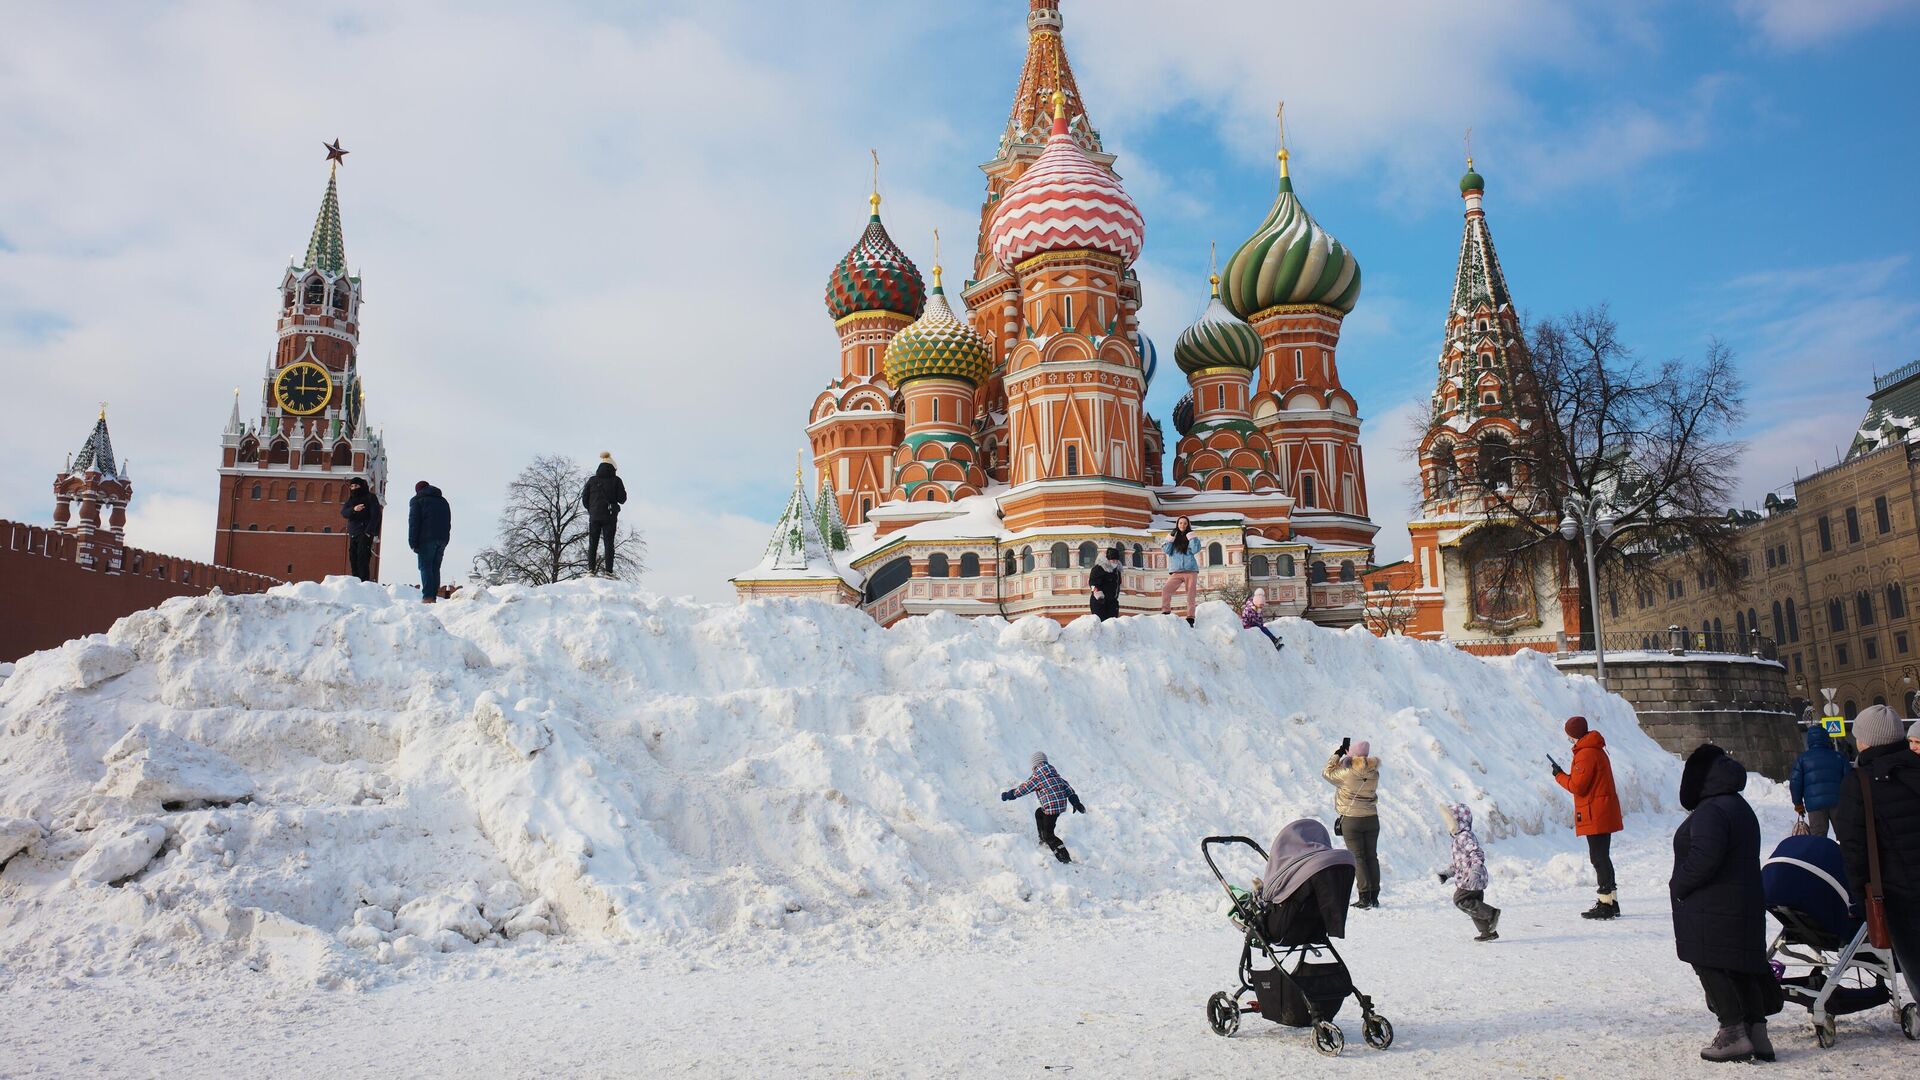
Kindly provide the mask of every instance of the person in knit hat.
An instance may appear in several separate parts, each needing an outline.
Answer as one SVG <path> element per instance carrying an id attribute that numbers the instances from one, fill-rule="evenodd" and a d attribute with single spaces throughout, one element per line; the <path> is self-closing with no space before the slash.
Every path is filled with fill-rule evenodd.
<path id="1" fill-rule="evenodd" d="M 1335 809 L 1338 815 L 1337 830 L 1356 862 L 1355 886 L 1358 897 L 1353 906 L 1359 910 L 1379 907 L 1380 875 L 1377 845 L 1380 827 L 1377 811 L 1377 798 L 1381 760 L 1369 755 L 1370 746 L 1366 741 L 1354 742 L 1345 738 L 1323 769 L 1323 778 L 1336 787 Z"/>
<path id="2" fill-rule="evenodd" d="M 450 539 L 451 523 L 451 508 L 440 489 L 423 479 L 416 484 L 416 493 L 410 502 L 408 537 L 410 549 L 416 553 L 421 582 L 422 602 L 432 604 L 439 598 L 442 561 Z"/>
<path id="3" fill-rule="evenodd" d="M 1442 884 L 1450 882 L 1454 885 L 1453 902 L 1457 909 L 1468 915 L 1479 933 L 1474 940 L 1483 942 L 1497 940 L 1501 910 L 1486 904 L 1484 896 L 1490 880 L 1483 850 L 1473 830 L 1472 810 L 1465 803 L 1443 804 L 1440 811 L 1451 836 L 1451 860 L 1448 867 L 1437 873 Z"/>
<path id="4" fill-rule="evenodd" d="M 1853 721 L 1853 735 L 1860 749 L 1853 775 L 1842 786 L 1834 814 L 1835 834 L 1842 848 L 1855 905 L 1864 904 L 1870 870 L 1864 786 L 1871 788 L 1874 841 L 1878 854 L 1880 879 L 1897 966 L 1905 975 L 1912 996 L 1920 1000 L 1920 756 L 1908 746 L 1900 718 L 1888 706 L 1878 705 L 1862 710 Z"/>
<path id="5" fill-rule="evenodd" d="M 1283 644 L 1266 624 L 1265 609 L 1268 602 L 1267 594 L 1265 588 L 1256 588 L 1242 607 L 1241 614 L 1243 629 L 1255 629 L 1264 634 L 1274 646 L 1276 650 L 1283 648 Z"/>
<path id="6" fill-rule="evenodd" d="M 1576 835 L 1586 839 L 1591 863 L 1596 871 L 1598 900 L 1593 908 L 1583 913 L 1584 918 L 1602 920 L 1617 918 L 1620 913 L 1615 874 L 1610 852 L 1612 835 L 1623 830 L 1623 815 L 1603 737 L 1599 732 L 1591 730 L 1585 717 L 1573 716 L 1566 721 L 1563 729 L 1574 745 L 1570 772 L 1551 760 L 1553 779 L 1574 797 Z"/>
<path id="7" fill-rule="evenodd" d="M 581 499 L 589 517 L 589 574 L 595 576 L 613 577 L 619 509 L 627 500 L 627 493 L 610 452 L 602 452 L 594 474 L 586 481 Z M 603 547 L 605 556 L 603 567 L 598 557 Z"/>
<path id="8" fill-rule="evenodd" d="M 1070 863 L 1071 858 L 1067 848 L 1054 832 L 1055 821 L 1070 808 L 1076 813 L 1085 813 L 1085 808 L 1074 790 L 1049 762 L 1045 752 L 1035 751 L 1031 758 L 1032 771 L 1026 781 L 1000 794 L 1001 801 L 1011 801 L 1030 793 L 1037 793 L 1039 805 L 1034 812 L 1039 841 L 1052 851 L 1059 862 Z"/>

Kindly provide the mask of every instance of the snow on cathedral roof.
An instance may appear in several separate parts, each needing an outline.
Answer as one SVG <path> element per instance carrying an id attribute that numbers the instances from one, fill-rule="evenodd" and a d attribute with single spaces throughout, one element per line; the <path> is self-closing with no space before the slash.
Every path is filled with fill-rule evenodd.
<path id="1" fill-rule="evenodd" d="M 750 579 L 790 578 L 795 580 L 836 578 L 857 586 L 860 577 L 841 567 L 835 560 L 820 530 L 818 517 L 808 500 L 801 471 L 796 467 L 794 486 L 785 510 L 777 522 L 761 562 L 741 576 Z"/>
<path id="2" fill-rule="evenodd" d="M 103 409 L 87 439 L 73 461 L 69 471 L 74 474 L 83 474 L 94 470 L 109 478 L 119 477 L 119 473 Z"/>

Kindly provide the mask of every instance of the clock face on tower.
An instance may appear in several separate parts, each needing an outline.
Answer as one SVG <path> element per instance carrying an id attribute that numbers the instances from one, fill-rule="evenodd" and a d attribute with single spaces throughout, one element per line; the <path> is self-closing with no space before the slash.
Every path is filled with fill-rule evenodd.
<path id="1" fill-rule="evenodd" d="M 324 409 L 332 398 L 333 384 L 330 374 L 323 366 L 309 361 L 301 361 L 283 369 L 275 379 L 274 386 L 276 400 L 282 409 L 297 416 L 313 415 Z"/>

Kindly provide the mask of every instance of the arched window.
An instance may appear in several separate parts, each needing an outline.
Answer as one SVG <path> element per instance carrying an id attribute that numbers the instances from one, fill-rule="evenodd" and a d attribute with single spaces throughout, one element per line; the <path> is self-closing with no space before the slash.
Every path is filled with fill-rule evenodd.
<path id="1" fill-rule="evenodd" d="M 964 553 L 960 558 L 959 576 L 963 578 L 976 578 L 980 576 L 981 570 L 980 557 L 974 553 Z"/>
<path id="2" fill-rule="evenodd" d="M 284 439 L 276 439 L 270 446 L 268 459 L 269 465 L 286 465 L 290 459 L 290 446 Z"/>
<path id="3" fill-rule="evenodd" d="M 1132 566 L 1137 569 L 1144 568 L 1144 550 L 1143 545 L 1136 543 L 1132 549 Z"/>
<path id="4" fill-rule="evenodd" d="M 1857 714 L 1858 708 L 1856 703 L 1853 699 L 1849 699 L 1844 702 L 1843 711 L 1844 718 L 1850 722 L 1854 719 Z"/>
<path id="5" fill-rule="evenodd" d="M 258 531 L 259 529 L 258 524 L 250 524 L 248 527 L 248 531 Z"/>
<path id="6" fill-rule="evenodd" d="M 1746 625 L 1744 613 L 1736 611 L 1736 633 L 1743 642 L 1746 637 Z"/>
<path id="7" fill-rule="evenodd" d="M 286 495 L 287 502 L 299 501 L 299 490 L 296 484 L 289 484 Z"/>
<path id="8" fill-rule="evenodd" d="M 1845 631 L 1845 606 L 1842 600 L 1835 598 L 1828 603 L 1829 630 L 1836 633 Z"/>
<path id="9" fill-rule="evenodd" d="M 1896 583 L 1885 586 L 1885 600 L 1888 616 L 1891 620 L 1905 617 L 1906 613 L 1903 586 Z"/>
<path id="10" fill-rule="evenodd" d="M 1034 552 L 1031 546 L 1023 548 L 1021 559 L 1023 572 L 1031 573 L 1035 570 L 1036 564 Z"/>
<path id="11" fill-rule="evenodd" d="M 238 461 L 244 463 L 252 463 L 257 462 L 259 455 L 259 447 L 256 440 L 250 437 L 242 441 L 238 451 Z"/>
<path id="12" fill-rule="evenodd" d="M 335 467 L 350 467 L 352 463 L 352 449 L 350 443 L 343 440 L 335 445 L 331 461 Z"/>
<path id="13" fill-rule="evenodd" d="M 1356 580 L 1356 568 L 1354 562 L 1350 559 L 1341 561 L 1339 580 L 1343 582 L 1351 582 Z"/>
<path id="14" fill-rule="evenodd" d="M 288 533 L 292 533 L 296 532 L 296 527 L 292 525 L 287 526 L 285 531 Z"/>
<path id="15" fill-rule="evenodd" d="M 1856 595 L 1856 604 L 1858 624 L 1863 627 L 1873 625 L 1875 621 L 1875 610 L 1870 592 L 1862 591 Z"/>
<path id="16" fill-rule="evenodd" d="M 1069 476 L 1076 476 L 1080 474 L 1079 457 L 1079 447 L 1072 445 L 1065 447 L 1065 474 Z"/>
<path id="17" fill-rule="evenodd" d="M 1479 442 L 1479 469 L 1483 484 L 1496 488 L 1511 487 L 1513 476 L 1512 451 L 1506 440 L 1497 436 L 1488 436 Z"/>
<path id="18" fill-rule="evenodd" d="M 302 466 L 321 464 L 324 457 L 324 452 L 320 443 L 316 439 L 306 443 L 302 449 Z"/>
<path id="19" fill-rule="evenodd" d="M 1050 551 L 1050 565 L 1052 569 L 1069 569 L 1071 564 L 1071 554 L 1068 546 L 1064 541 L 1054 543 Z"/>
<path id="20" fill-rule="evenodd" d="M 1309 564 L 1309 583 L 1318 584 L 1324 583 L 1328 580 L 1326 567 L 1324 562 L 1316 560 Z"/>
<path id="21" fill-rule="evenodd" d="M 318 307 L 323 306 L 324 302 L 325 287 L 323 282 L 320 278 L 316 277 L 308 280 L 305 288 L 304 305 L 311 307 Z"/>
<path id="22" fill-rule="evenodd" d="M 1282 554 L 1277 557 L 1278 571 L 1278 576 L 1290 578 L 1295 576 L 1296 570 L 1294 558 L 1291 554 Z"/>
<path id="23" fill-rule="evenodd" d="M 948 556 L 942 553 L 930 554 L 927 561 L 927 576 L 933 578 L 945 578 L 949 576 L 949 563 Z"/>
<path id="24" fill-rule="evenodd" d="M 1224 553 L 1222 545 L 1217 542 L 1212 542 L 1207 546 L 1208 566 L 1220 566 L 1224 564 Z"/>
<path id="25" fill-rule="evenodd" d="M 1723 629 L 1723 625 L 1720 619 L 1716 617 L 1713 621 L 1713 634 L 1716 641 L 1723 639 L 1724 635 Z"/>
<path id="26" fill-rule="evenodd" d="M 1786 624 L 1788 640 L 1798 643 L 1799 635 L 1795 602 L 1791 597 L 1786 600 Z"/>
<path id="27" fill-rule="evenodd" d="M 1747 611 L 1747 628 L 1750 633 L 1758 633 L 1759 629 L 1759 623 L 1756 611 L 1750 607 Z"/>
<path id="28" fill-rule="evenodd" d="M 1256 577 L 1269 577 L 1269 559 L 1263 554 L 1255 554 L 1248 559 L 1249 574 Z"/>
<path id="29" fill-rule="evenodd" d="M 1434 450 L 1433 496 L 1438 497 L 1446 497 L 1455 493 L 1457 480 L 1457 465 L 1455 460 L 1454 449 L 1451 444 L 1442 444 Z"/>
<path id="30" fill-rule="evenodd" d="M 1313 508 L 1317 506 L 1316 477 L 1310 473 L 1303 473 L 1301 477 L 1301 503 L 1304 507 Z"/>
<path id="31" fill-rule="evenodd" d="M 349 303 L 350 283 L 344 278 L 336 282 L 332 297 L 332 306 L 334 311 L 343 315 L 347 312 Z"/>
<path id="32" fill-rule="evenodd" d="M 1772 603 L 1773 632 L 1777 639 L 1784 642 L 1787 638 L 1782 606 L 1777 600 Z"/>
<path id="33" fill-rule="evenodd" d="M 296 290 L 290 286 L 283 294 L 283 313 L 290 312 L 294 304 L 296 296 Z"/>
<path id="34" fill-rule="evenodd" d="M 888 563 L 875 572 L 868 580 L 866 591 L 866 600 L 870 603 L 877 600 L 905 584 L 912 575 L 912 559 L 908 556 L 901 556 Z"/>
<path id="35" fill-rule="evenodd" d="M 1091 568 L 1098 559 L 1098 550 L 1096 544 L 1091 541 L 1083 541 L 1079 546 L 1077 551 L 1078 565 L 1083 568 Z"/>
<path id="36" fill-rule="evenodd" d="M 251 493 L 251 498 L 256 501 L 261 500 L 263 492 L 261 484 L 256 483 L 252 486 Z"/>
<path id="37" fill-rule="evenodd" d="M 1018 573 L 1018 563 L 1017 556 L 1010 551 L 1005 554 L 1004 576 L 1011 577 Z"/>

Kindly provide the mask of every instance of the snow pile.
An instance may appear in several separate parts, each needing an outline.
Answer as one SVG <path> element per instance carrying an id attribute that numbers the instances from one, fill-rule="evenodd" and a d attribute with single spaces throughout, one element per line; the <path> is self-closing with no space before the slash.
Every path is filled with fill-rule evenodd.
<path id="1" fill-rule="evenodd" d="M 1582 877 L 1568 797 L 1550 782 L 1545 753 L 1566 759 L 1563 717 L 1584 712 L 1607 737 L 1628 815 L 1666 809 L 1679 764 L 1638 731 L 1627 705 L 1533 654 L 1488 663 L 1442 646 L 1280 622 L 1281 654 L 1218 603 L 1203 606 L 1196 629 L 1173 617 L 1055 623 L 929 616 L 884 631 L 856 611 L 796 600 L 715 607 L 662 599 L 613 582 L 475 591 L 430 608 L 379 586 L 338 579 L 255 595 L 179 598 L 123 620 L 108 633 L 25 658 L 0 692 L 0 969 L 43 972 L 242 962 L 331 986 L 431 953 L 558 943 L 634 943 L 686 961 L 710 950 L 901 946 L 920 934 L 950 942 L 1024 920 L 1085 917 L 1216 898 L 1196 844 L 1209 833 L 1249 833 L 1263 842 L 1294 816 L 1331 817 L 1332 790 L 1318 774 L 1340 737 L 1367 738 L 1384 758 L 1382 855 L 1389 885 L 1445 863 L 1448 842 L 1434 807 L 1444 799 L 1472 805 L 1504 894 Z M 1090 808 L 1060 825 L 1080 863 L 1062 868 L 1034 844 L 1031 800 L 1003 805 L 997 794 L 1024 777 L 1032 750 L 1045 749 Z"/>

